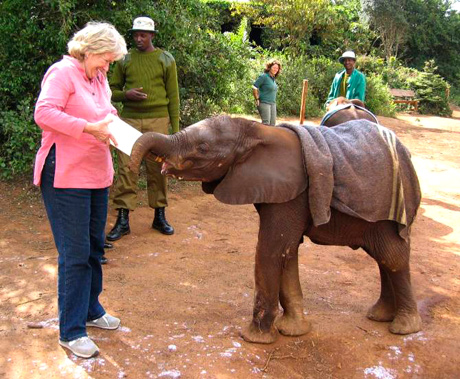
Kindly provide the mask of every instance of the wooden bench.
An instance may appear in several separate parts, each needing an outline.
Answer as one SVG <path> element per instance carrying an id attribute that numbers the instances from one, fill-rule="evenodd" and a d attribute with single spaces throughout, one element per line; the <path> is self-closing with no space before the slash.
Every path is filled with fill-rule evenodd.
<path id="1" fill-rule="evenodd" d="M 415 100 L 415 92 L 411 90 L 395 89 L 390 89 L 390 92 L 393 97 L 393 102 L 398 104 L 399 103 L 408 104 L 412 106 L 414 111 L 418 111 L 418 100 Z"/>

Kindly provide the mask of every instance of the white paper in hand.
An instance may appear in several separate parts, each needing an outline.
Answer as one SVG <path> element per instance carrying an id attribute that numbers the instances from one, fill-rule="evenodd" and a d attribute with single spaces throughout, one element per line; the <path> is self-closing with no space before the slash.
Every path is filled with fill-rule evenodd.
<path id="1" fill-rule="evenodd" d="M 143 134 L 119 118 L 111 114 L 106 117 L 109 117 L 114 121 L 108 124 L 109 131 L 114 137 L 118 144 L 116 147 L 118 149 L 124 153 L 130 156 L 135 142 Z M 109 142 L 114 145 L 112 141 Z"/>

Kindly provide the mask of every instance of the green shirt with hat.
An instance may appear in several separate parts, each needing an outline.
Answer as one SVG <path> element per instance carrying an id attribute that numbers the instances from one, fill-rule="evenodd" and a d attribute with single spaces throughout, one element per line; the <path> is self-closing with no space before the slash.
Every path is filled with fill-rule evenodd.
<path id="1" fill-rule="evenodd" d="M 336 74 L 333 80 L 327 100 L 326 105 L 337 97 L 342 96 L 346 97 L 348 99 L 358 99 L 364 102 L 365 100 L 366 82 L 365 75 L 355 68 L 349 77 L 346 73 L 345 69 L 340 72 Z M 344 86 L 343 90 L 345 94 L 341 94 L 342 85 Z M 348 76 L 348 79 L 345 77 Z"/>

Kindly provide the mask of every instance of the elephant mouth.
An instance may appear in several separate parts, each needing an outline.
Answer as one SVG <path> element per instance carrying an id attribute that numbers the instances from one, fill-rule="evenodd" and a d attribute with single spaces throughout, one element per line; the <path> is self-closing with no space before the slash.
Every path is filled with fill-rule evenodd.
<path id="1" fill-rule="evenodd" d="M 184 171 L 191 168 L 194 164 L 189 160 L 182 163 L 175 164 L 169 160 L 165 160 L 162 165 L 161 172 L 162 175 L 169 176 L 181 180 L 198 180 L 200 179 L 195 179 L 187 175 Z"/>

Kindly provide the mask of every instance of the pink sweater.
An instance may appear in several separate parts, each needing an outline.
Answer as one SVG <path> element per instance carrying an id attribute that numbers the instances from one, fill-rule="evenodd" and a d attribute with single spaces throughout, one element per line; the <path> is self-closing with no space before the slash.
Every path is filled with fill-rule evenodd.
<path id="1" fill-rule="evenodd" d="M 97 78 L 89 80 L 78 60 L 69 56 L 64 56 L 62 60 L 52 65 L 46 73 L 42 82 L 42 88 L 36 105 L 34 117 L 35 121 L 43 130 L 42 135 L 41 146 L 36 156 L 34 174 L 34 185 L 40 185 L 41 175 L 45 160 L 52 145 L 56 144 L 56 166 L 54 184 L 54 188 L 75 188 L 96 189 L 109 187 L 113 179 L 113 166 L 109 147 L 91 135 L 83 132 L 87 122 L 97 122 L 102 120 L 110 113 L 117 114 L 116 110 L 110 103 L 111 94 L 105 77 L 100 73 Z"/>

